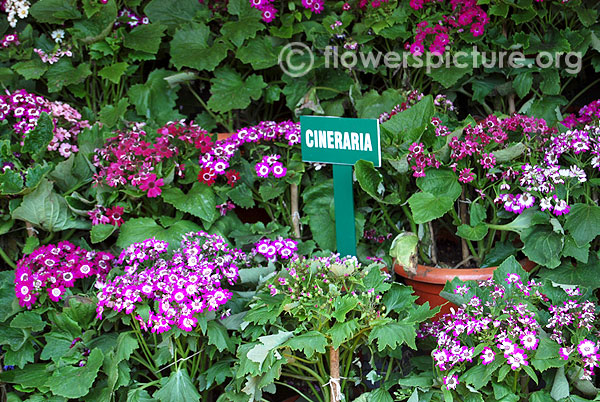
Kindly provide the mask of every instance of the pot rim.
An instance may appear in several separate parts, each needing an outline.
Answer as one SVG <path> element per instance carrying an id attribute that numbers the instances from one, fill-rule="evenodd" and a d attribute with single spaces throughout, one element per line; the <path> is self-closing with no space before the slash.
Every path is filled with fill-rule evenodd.
<path id="1" fill-rule="evenodd" d="M 404 270 L 403 266 L 394 260 L 394 271 L 399 275 L 404 278 L 412 281 L 442 285 L 456 277 L 460 277 L 462 281 L 474 280 L 479 281 L 488 279 L 492 277 L 494 270 L 499 266 L 480 268 L 457 269 L 447 268 L 440 268 L 417 264 L 417 273 L 414 275 Z M 525 270 L 530 272 L 537 264 L 526 258 L 518 261 Z"/>

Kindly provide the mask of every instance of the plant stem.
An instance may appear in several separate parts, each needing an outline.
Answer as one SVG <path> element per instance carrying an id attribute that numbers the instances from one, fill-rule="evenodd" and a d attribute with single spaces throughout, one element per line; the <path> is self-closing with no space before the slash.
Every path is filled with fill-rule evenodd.
<path id="1" fill-rule="evenodd" d="M 2 247 L 0 247 L 0 255 L 2 258 L 11 268 L 16 269 L 16 265 L 10 258 L 6 253 Z"/>
<path id="2" fill-rule="evenodd" d="M 287 387 L 291 389 L 299 395 L 303 397 L 305 400 L 310 401 L 311 399 L 306 395 L 296 388 L 286 383 L 278 381 L 276 381 L 273 383 Z M 315 395 L 318 399 L 321 402 L 322 402 L 322 400 L 319 395 L 315 393 Z"/>
<path id="3" fill-rule="evenodd" d="M 332 345 L 330 348 L 330 379 L 329 383 L 331 390 L 331 402 L 337 402 L 342 399 L 341 394 L 340 378 L 339 363 L 339 349 L 334 349 Z"/>
<path id="4" fill-rule="evenodd" d="M 295 238 L 299 239 L 301 237 L 299 221 L 300 221 L 299 209 L 298 186 L 297 184 L 291 184 L 290 187 L 291 209 L 291 216 L 294 233 Z"/>

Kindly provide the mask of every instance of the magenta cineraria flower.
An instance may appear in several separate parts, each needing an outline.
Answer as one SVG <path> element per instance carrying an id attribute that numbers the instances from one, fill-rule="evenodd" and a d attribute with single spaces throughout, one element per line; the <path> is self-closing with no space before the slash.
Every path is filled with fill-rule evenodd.
<path id="1" fill-rule="evenodd" d="M 46 289 L 48 297 L 55 302 L 61 300 L 67 288 L 73 287 L 77 279 L 96 276 L 98 280 L 103 280 L 112 267 L 111 265 L 114 258 L 110 253 L 87 251 L 76 246 L 64 240 L 56 245 L 52 244 L 38 248 L 28 255 L 19 260 L 15 274 L 15 293 L 20 305 L 29 309 L 42 297 L 42 289 Z"/>
<path id="2" fill-rule="evenodd" d="M 494 361 L 495 357 L 495 353 L 493 351 L 490 347 L 485 347 L 482 352 L 480 356 L 483 365 L 486 365 Z"/>
<path id="3" fill-rule="evenodd" d="M 447 389 L 450 390 L 456 389 L 456 388 L 459 383 L 458 377 L 457 375 L 453 375 L 451 376 L 447 376 L 443 378 L 443 381 Z"/>
<path id="4" fill-rule="evenodd" d="M 197 314 L 209 311 L 216 311 L 232 297 L 232 293 L 224 287 L 225 283 L 232 285 L 238 280 L 238 266 L 246 266 L 248 262 L 246 255 L 239 250 L 230 247 L 221 236 L 198 232 L 184 235 L 180 248 L 170 258 L 166 258 L 168 243 L 151 239 L 131 245 L 121 253 L 118 262 L 126 273 L 115 278 L 104 285 L 98 295 L 97 314 L 101 318 L 105 308 L 133 315 L 143 330 L 158 333 L 166 331 L 175 326 L 185 331 L 192 331 L 197 325 Z M 143 318 L 137 310 L 138 305 L 153 301 L 159 306 L 150 311 L 147 318 Z"/>
<path id="5" fill-rule="evenodd" d="M 582 357 L 588 357 L 597 353 L 598 352 L 598 348 L 595 343 L 589 340 L 585 339 L 581 341 L 577 347 L 577 349 L 579 353 Z"/>

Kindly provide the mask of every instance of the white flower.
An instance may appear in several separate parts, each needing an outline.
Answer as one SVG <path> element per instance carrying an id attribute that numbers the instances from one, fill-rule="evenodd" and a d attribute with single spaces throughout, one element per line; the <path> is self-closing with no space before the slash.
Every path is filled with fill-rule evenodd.
<path id="1" fill-rule="evenodd" d="M 59 44 L 63 41 L 65 34 L 64 30 L 60 29 L 58 29 L 56 30 L 51 32 L 51 36 L 54 41 Z"/>
<path id="2" fill-rule="evenodd" d="M 26 8 L 22 7 L 17 10 L 17 14 L 19 18 L 23 19 L 27 17 L 28 15 L 28 8 Z"/>

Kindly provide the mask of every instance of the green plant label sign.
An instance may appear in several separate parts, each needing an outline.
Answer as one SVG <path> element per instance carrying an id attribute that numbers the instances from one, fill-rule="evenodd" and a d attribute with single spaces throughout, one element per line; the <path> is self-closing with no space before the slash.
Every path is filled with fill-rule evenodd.
<path id="1" fill-rule="evenodd" d="M 359 160 L 371 161 L 375 167 L 381 166 L 380 136 L 379 123 L 378 119 L 362 119 L 321 116 L 300 116 L 301 125 L 302 153 L 303 161 L 336 164 L 353 165 Z"/>

